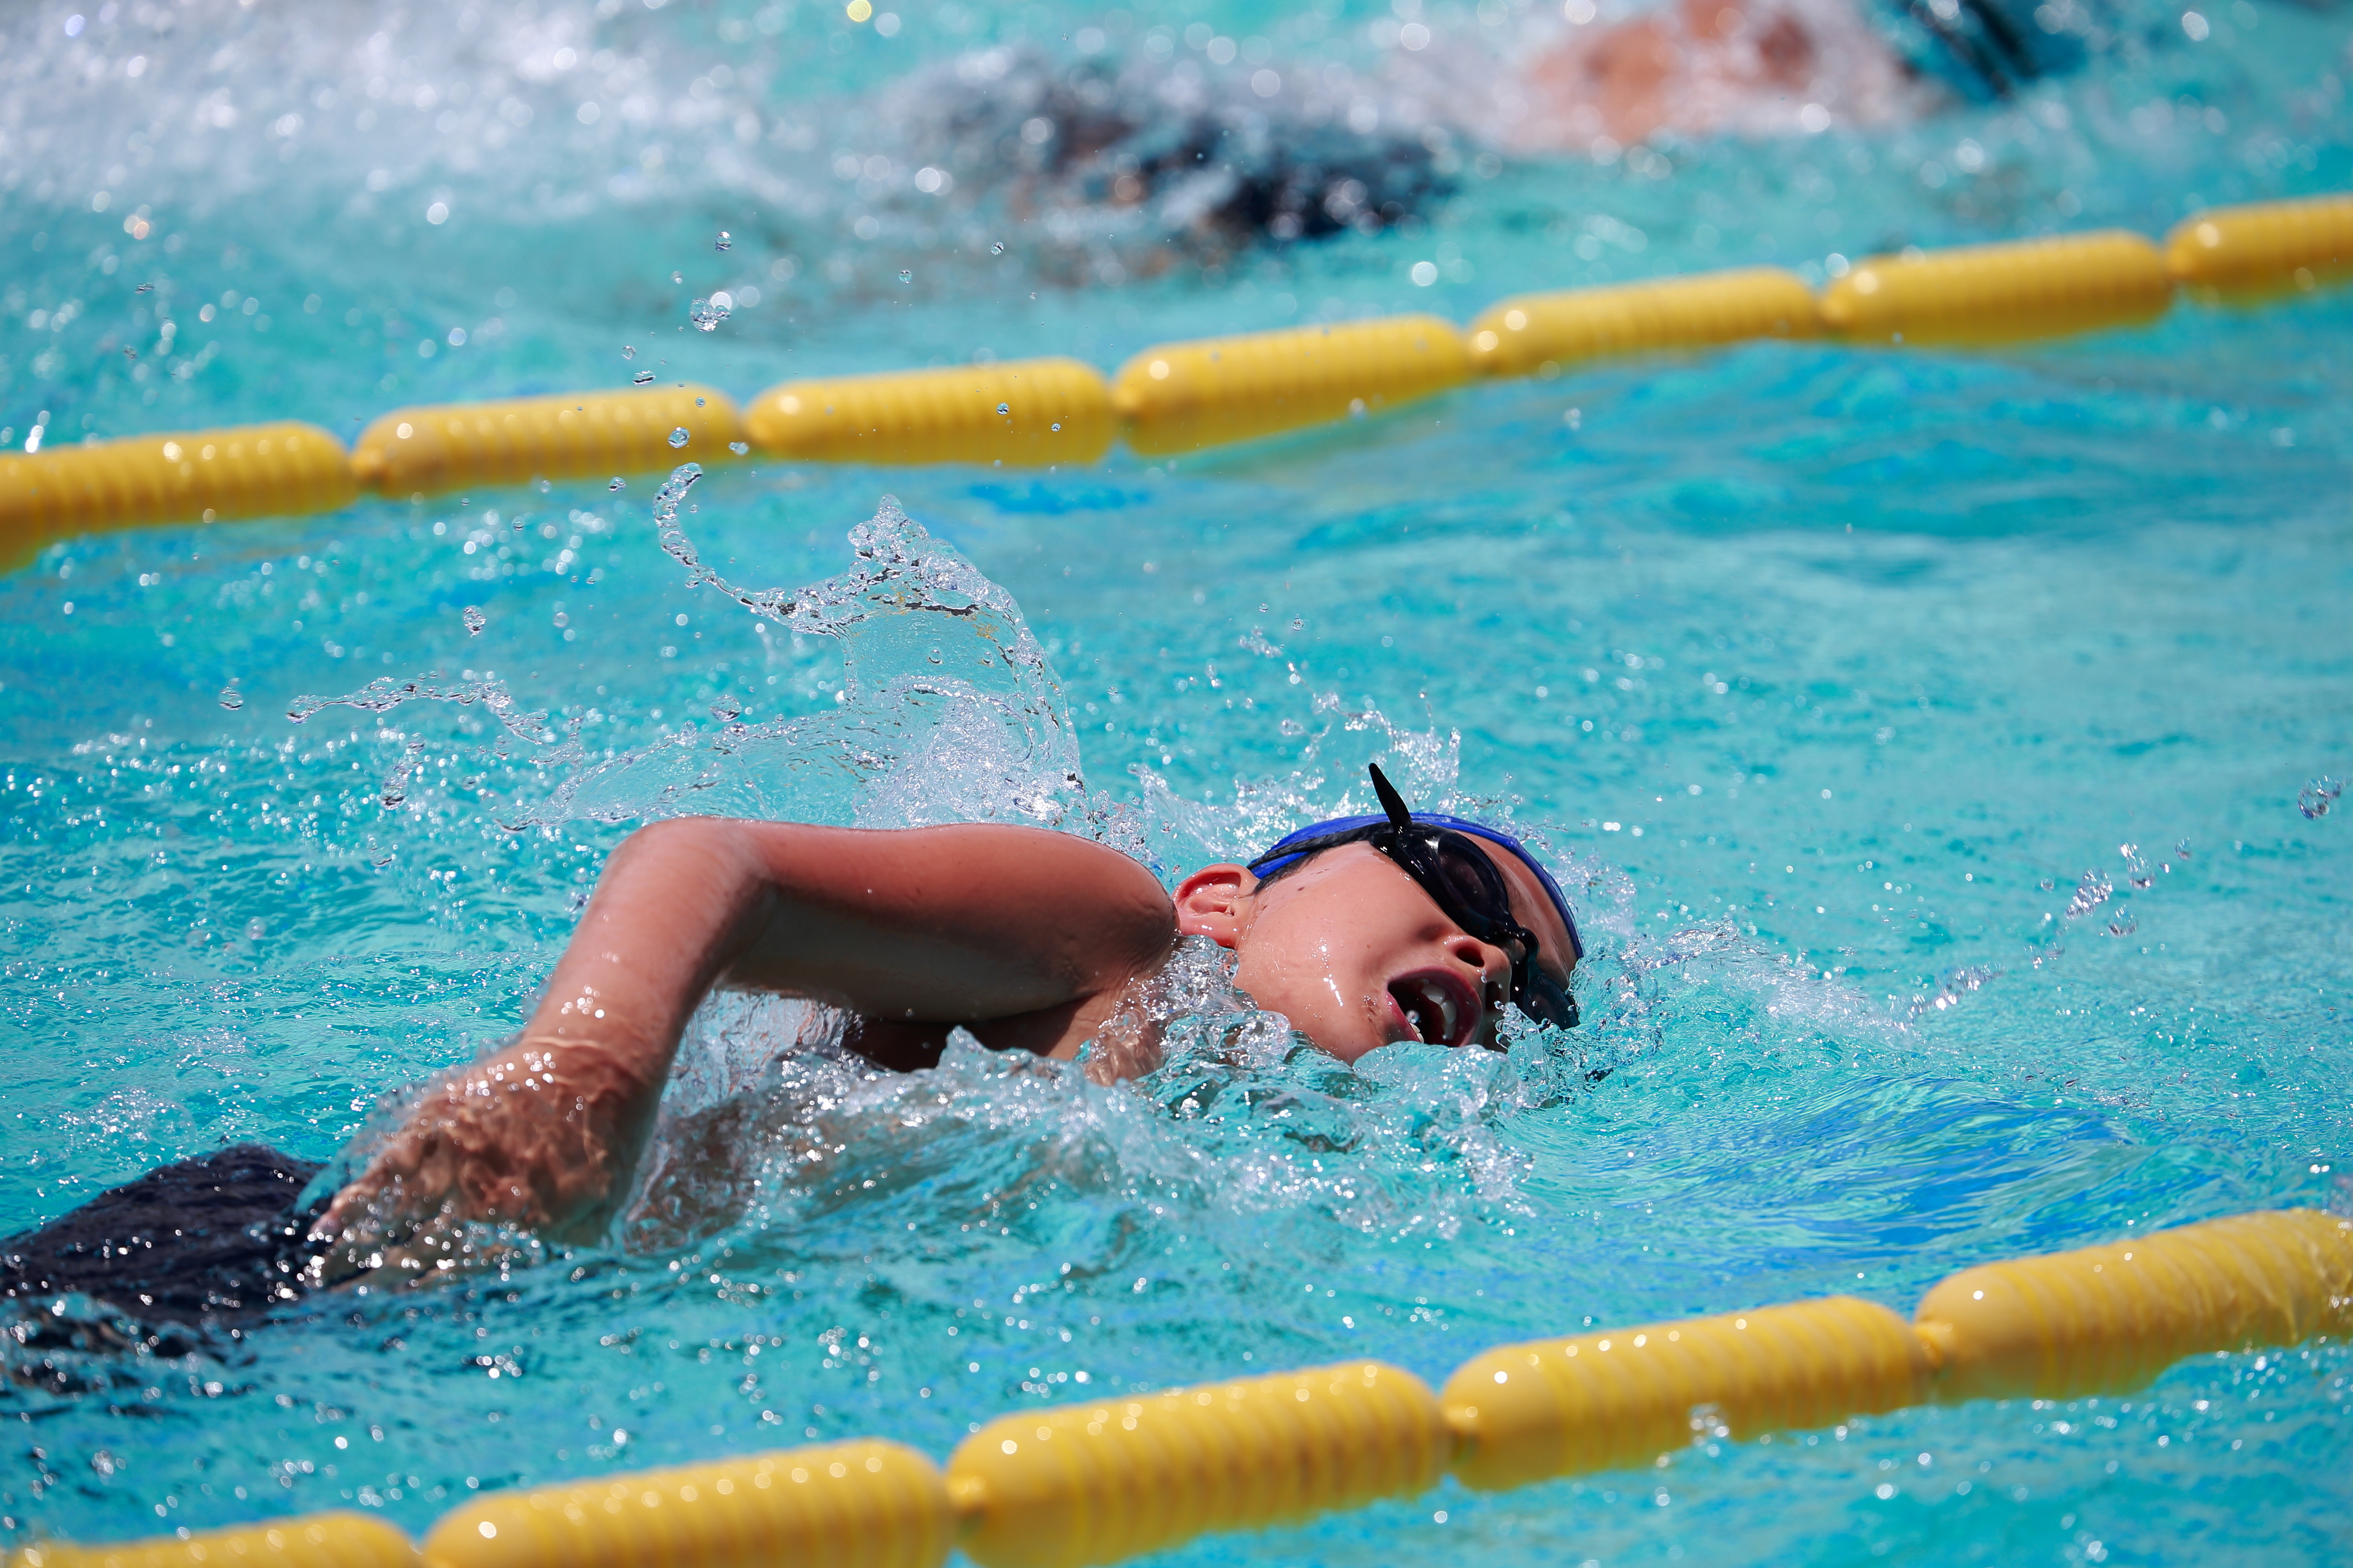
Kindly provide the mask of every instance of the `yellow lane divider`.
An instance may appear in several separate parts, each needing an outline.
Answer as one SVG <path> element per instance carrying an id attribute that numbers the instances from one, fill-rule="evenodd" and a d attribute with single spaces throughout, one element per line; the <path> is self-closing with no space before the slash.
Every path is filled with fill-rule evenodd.
<path id="1" fill-rule="evenodd" d="M 400 500 L 474 486 L 628 475 L 694 460 L 707 465 L 732 460 L 731 445 L 743 439 L 733 400 L 712 389 L 691 384 L 402 409 L 385 415 L 365 428 L 352 455 L 351 465 L 362 484 Z"/>
<path id="2" fill-rule="evenodd" d="M 1706 1410 L 1698 1426 L 1721 1424 L 1740 1439 L 1768 1431 L 1831 1425 L 1852 1415 L 1882 1413 L 1922 1401 L 1932 1372 L 1929 1357 L 1911 1326 L 1886 1308 L 1851 1298 L 1833 1298 L 1726 1315 L 1499 1348 L 1475 1358 L 1450 1377 L 1443 1393 L 1447 1419 L 1462 1442 L 1453 1469 L 1467 1485 L 1499 1490 L 1556 1476 L 1636 1466 L 1692 1443 L 1695 1410 Z"/>
<path id="3" fill-rule="evenodd" d="M 290 422 L 203 432 L 139 437 L 89 446 L 53 447 L 36 454 L 0 455 L 0 573 L 16 570 L 55 539 L 90 531 L 180 522 L 206 522 L 331 510 L 351 504 L 358 490 L 350 458 L 336 437 L 315 426 Z"/>
<path id="4" fill-rule="evenodd" d="M 1570 1474 L 1647 1465 L 1721 1427 L 1736 1439 L 1921 1404 L 2013 1396 L 2063 1398 L 2140 1388 L 2179 1359 L 2353 1334 L 2353 1220 L 2314 1211 L 2253 1213 L 2090 1248 L 1968 1268 L 1931 1289 L 1910 1324 L 1881 1306 L 1844 1297 L 1501 1347 L 1466 1363 L 1437 1395 L 1409 1372 L 1368 1361 L 1001 1416 L 965 1439 L 943 1472 L 915 1450 L 880 1441 L 842 1443 L 477 1498 L 442 1518 L 423 1542 L 422 1568 L 937 1568 L 957 1545 L 984 1568 L 1084 1568 L 1174 1546 L 1206 1531 L 1255 1529 L 1430 1489 L 1450 1470 L 1468 1487 L 1495 1490 Z M 363 1515 L 334 1514 L 115 1547 L 44 1542 L 16 1552 L 10 1568 L 417 1568 L 417 1552 L 395 1530 Z"/>
<path id="5" fill-rule="evenodd" d="M 1758 338 L 1812 338 L 1820 331 L 1814 293 L 1795 273 L 1762 267 L 1614 287 L 1574 289 L 1516 297 L 1496 304 L 1473 321 L 1467 335 L 1473 366 L 1487 376 L 1553 375 L 1566 365 L 1609 355 L 1707 347 Z"/>
<path id="6" fill-rule="evenodd" d="M 12 1568 L 423 1568 L 419 1550 L 401 1531 L 377 1517 L 349 1510 L 336 1510 L 249 1526 L 105 1546 L 84 1547 L 50 1540 L 19 1549 L 11 1559 Z"/>
<path id="7" fill-rule="evenodd" d="M 2353 195 L 2216 208 L 2179 224 L 2168 237 L 2164 256 L 2170 274 L 2196 297 L 2210 301 L 2226 299 L 2253 302 L 2280 293 L 2311 289 L 2353 272 Z"/>
<path id="8" fill-rule="evenodd" d="M 1984 1266 L 1955 1275 L 1930 1290 L 1918 1308 L 1919 1331 L 1939 1364 L 1936 1396 L 1947 1401 L 2013 1396 L 2059 1398 L 2144 1385 L 2179 1359 L 2215 1352 L 2287 1343 L 2353 1331 L 2353 1222 L 2315 1210 L 2248 1215 L 2150 1235 L 2130 1242 Z"/>
<path id="9" fill-rule="evenodd" d="M 937 1568 L 955 1542 L 958 1521 L 940 1470 L 923 1455 L 893 1442 L 857 1441 L 482 1497 L 445 1515 L 425 1537 L 422 1553 L 434 1568 Z"/>
<path id="10" fill-rule="evenodd" d="M 752 444 L 773 456 L 796 459 L 892 465 L 955 462 L 1036 467 L 1091 463 L 1108 451 L 1116 424 L 1110 388 L 1097 368 L 1071 358 L 1052 358 L 786 383 L 754 398 L 744 424 Z"/>
<path id="11" fill-rule="evenodd" d="M 2353 195 L 2211 209 L 2176 226 L 2162 253 L 2144 236 L 2118 230 L 1863 259 L 1816 296 L 1793 273 L 1765 268 L 1513 298 L 1490 308 L 1464 332 L 1437 316 L 1410 315 L 1165 344 L 1137 354 L 1108 383 L 1090 365 L 1061 358 L 792 382 L 762 393 L 743 419 L 726 395 L 707 387 L 657 387 L 396 410 L 369 426 L 348 458 L 329 434 L 308 426 L 268 425 L 0 455 L 0 573 L 16 570 L 53 540 L 92 530 L 307 513 L 343 508 L 363 489 L 406 499 L 471 487 L 644 473 L 688 460 L 724 463 L 746 442 L 785 459 L 890 464 L 947 462 L 1041 466 L 1095 461 L 1119 429 L 1140 455 L 1172 455 L 1391 410 L 1482 375 L 1550 374 L 1593 357 L 1830 333 L 1857 342 L 1980 346 L 2137 324 L 2161 314 L 2178 287 L 2204 300 L 2254 300 L 2353 277 Z"/>
<path id="12" fill-rule="evenodd" d="M 1436 315 L 1409 315 L 1164 344 L 1145 350 L 1123 365 L 1112 382 L 1112 395 L 1133 449 L 1147 457 L 1176 454 L 1381 412 L 1461 384 L 1471 377 L 1470 355 L 1457 327 Z"/>
<path id="13" fill-rule="evenodd" d="M 2116 230 L 2021 242 L 1866 258 L 1831 283 L 1820 299 L 1820 320 L 1832 333 L 1853 340 L 1930 345 L 1981 345 L 2063 335 L 2152 321 L 2166 310 L 2174 286 L 2162 258 L 2147 237 Z"/>
<path id="14" fill-rule="evenodd" d="M 1207 1531 L 1261 1528 L 1391 1496 L 1419 1496 L 1443 1476 L 1454 1445 L 1435 1395 L 1410 1373 L 1369 1361 L 1001 1417 L 964 1441 L 948 1462 L 948 1486 L 965 1523 L 961 1546 L 982 1568 L 1086 1568 L 1168 1547 Z"/>

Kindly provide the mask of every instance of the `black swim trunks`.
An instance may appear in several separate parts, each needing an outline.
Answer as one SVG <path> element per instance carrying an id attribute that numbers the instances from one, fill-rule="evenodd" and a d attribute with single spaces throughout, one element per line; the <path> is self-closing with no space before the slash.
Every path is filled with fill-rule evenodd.
<path id="1" fill-rule="evenodd" d="M 0 1312 L 19 1317 L 50 1311 L 60 1299 L 83 1294 L 142 1324 L 177 1323 L 192 1328 L 239 1328 L 301 1297 L 311 1213 L 297 1211 L 301 1192 L 322 1167 L 259 1144 L 243 1144 L 165 1166 L 101 1194 L 47 1225 L 0 1242 Z"/>

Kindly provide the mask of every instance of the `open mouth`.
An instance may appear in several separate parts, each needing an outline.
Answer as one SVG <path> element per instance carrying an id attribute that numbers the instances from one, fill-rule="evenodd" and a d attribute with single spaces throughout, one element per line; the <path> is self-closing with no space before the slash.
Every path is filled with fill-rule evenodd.
<path id="1" fill-rule="evenodd" d="M 1477 996 L 1459 976 L 1428 973 L 1400 977 L 1391 982 L 1388 989 L 1393 1004 L 1419 1041 L 1453 1047 L 1469 1042 L 1480 1017 Z"/>

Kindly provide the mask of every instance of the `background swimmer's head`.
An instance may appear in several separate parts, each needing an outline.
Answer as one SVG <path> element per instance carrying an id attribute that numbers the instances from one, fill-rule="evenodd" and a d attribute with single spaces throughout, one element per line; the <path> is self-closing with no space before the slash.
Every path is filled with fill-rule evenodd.
<path id="1" fill-rule="evenodd" d="M 1316 1046 L 1348 1062 L 1383 1046 L 1414 1040 L 1451 1046 L 1498 1047 L 1497 1026 L 1513 986 L 1509 951 L 1465 931 L 1405 869 L 1373 845 L 1358 841 L 1308 852 L 1261 876 L 1238 864 L 1211 865 L 1192 874 L 1177 889 L 1175 900 L 1180 931 L 1208 937 L 1237 953 L 1236 982 L 1261 1006 L 1282 1014 Z M 1537 937 L 1536 967 L 1565 987 L 1579 956 L 1577 942 L 1545 881 L 1529 863 L 1500 843 L 1472 840 L 1499 872 L 1508 891 L 1513 918 Z"/>

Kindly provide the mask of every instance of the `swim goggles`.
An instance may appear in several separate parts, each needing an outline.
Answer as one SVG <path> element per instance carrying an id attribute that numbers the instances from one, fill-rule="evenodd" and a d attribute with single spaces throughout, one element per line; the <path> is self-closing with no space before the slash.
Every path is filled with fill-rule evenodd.
<path id="1" fill-rule="evenodd" d="M 1511 1000 L 1531 1017 L 1554 1027 L 1571 1028 L 1580 1021 L 1577 1002 L 1567 986 L 1536 965 L 1539 940 L 1512 916 L 1508 887 L 1496 865 L 1473 839 L 1482 839 L 1510 850 L 1535 873 L 1565 925 L 1573 963 L 1584 955 L 1575 920 L 1556 882 L 1516 839 L 1483 825 L 1440 814 L 1412 812 L 1376 763 L 1367 767 L 1385 816 L 1345 818 L 1314 825 L 1285 837 L 1248 865 L 1250 871 L 1263 879 L 1317 851 L 1354 843 L 1367 843 L 1405 871 L 1464 933 L 1504 951 L 1512 963 Z"/>

